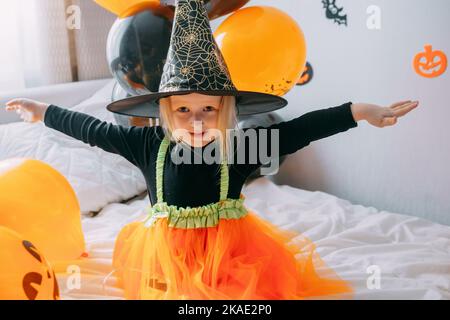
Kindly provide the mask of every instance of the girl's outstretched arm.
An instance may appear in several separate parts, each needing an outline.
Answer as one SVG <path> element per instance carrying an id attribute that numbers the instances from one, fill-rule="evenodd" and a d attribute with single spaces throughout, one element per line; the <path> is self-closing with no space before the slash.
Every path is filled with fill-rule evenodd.
<path id="1" fill-rule="evenodd" d="M 267 149 L 269 154 L 275 154 L 278 148 L 278 156 L 291 154 L 307 146 L 313 141 L 325 138 L 338 133 L 343 132 L 358 126 L 357 122 L 353 115 L 352 108 L 352 101 L 338 106 L 317 110 L 306 113 L 298 117 L 288 121 L 284 121 L 267 127 L 259 127 L 255 128 L 258 136 L 258 145 L 261 146 L 261 143 L 267 143 Z M 261 140 L 263 136 L 259 129 L 267 129 L 266 142 Z M 275 131 L 279 137 L 276 139 Z"/>
<path id="2" fill-rule="evenodd" d="M 281 156 L 292 153 L 308 145 L 313 141 L 325 138 L 338 133 L 343 132 L 358 126 L 358 121 L 365 120 L 371 124 L 378 127 L 383 127 L 393 125 L 397 122 L 397 118 L 402 116 L 418 106 L 418 101 L 402 101 L 393 104 L 388 107 L 383 107 L 372 104 L 348 102 L 342 105 L 313 111 L 306 113 L 301 116 L 288 121 L 282 122 L 268 127 L 269 131 L 278 130 L 279 134 L 279 155 Z"/>
<path id="3" fill-rule="evenodd" d="M 249 174 L 255 170 L 270 158 L 294 153 L 316 140 L 322 139 L 358 126 L 358 121 L 365 120 L 374 126 L 381 127 L 392 125 L 397 122 L 397 118 L 406 114 L 417 106 L 419 102 L 402 101 L 393 104 L 388 107 L 381 107 L 373 104 L 357 103 L 348 102 L 342 105 L 313 111 L 304 114 L 296 118 L 266 127 L 261 126 L 255 128 L 256 134 L 258 141 L 253 144 L 258 146 L 256 151 L 257 155 L 252 157 L 247 153 L 246 164 L 244 169 Z M 278 139 L 270 139 L 275 129 L 277 131 Z M 245 150 L 251 150 L 249 139 L 246 143 Z M 259 129 L 267 129 L 264 139 Z M 266 144 L 265 152 L 261 152 L 261 144 Z M 250 161 L 251 158 L 257 159 L 256 163 Z M 244 133 L 251 128 L 243 129 Z"/>
<path id="4" fill-rule="evenodd" d="M 245 152 L 245 164 L 236 159 L 241 172 L 245 175 L 249 175 L 263 164 L 268 162 L 273 158 L 277 158 L 284 155 L 291 154 L 310 144 L 312 141 L 321 139 L 350 129 L 358 126 L 352 112 L 352 101 L 342 105 L 313 111 L 304 114 L 298 117 L 288 121 L 284 121 L 267 127 L 261 126 L 254 128 L 243 128 L 243 135 L 247 135 L 253 139 L 244 139 L 243 149 L 240 147 L 235 158 L 238 158 L 240 152 Z"/>
<path id="5" fill-rule="evenodd" d="M 138 167 L 142 168 L 146 166 L 148 157 L 156 132 L 155 128 L 147 127 L 126 127 L 110 123 L 80 112 L 73 111 L 50 104 L 46 104 L 27 99 L 16 99 L 7 103 L 7 110 L 17 110 L 25 121 L 30 122 L 43 121 L 45 125 L 92 146 L 96 146 L 108 152 L 119 154 Z"/>

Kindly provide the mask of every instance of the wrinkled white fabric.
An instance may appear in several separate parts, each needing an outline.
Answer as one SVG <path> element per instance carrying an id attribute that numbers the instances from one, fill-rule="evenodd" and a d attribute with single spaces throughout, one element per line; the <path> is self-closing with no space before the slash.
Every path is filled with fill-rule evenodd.
<path id="1" fill-rule="evenodd" d="M 450 299 L 450 227 L 435 223 L 415 217 L 383 211 L 379 211 L 374 208 L 357 205 L 323 192 L 312 192 L 285 186 L 278 186 L 263 176 L 244 188 L 242 193 L 247 197 L 244 204 L 277 226 L 301 232 L 314 241 L 323 259 L 343 278 L 351 281 L 355 288 L 355 299 Z M 134 200 L 127 204 L 109 204 L 96 218 L 83 217 L 83 226 L 86 237 L 89 257 L 80 263 L 82 274 L 80 289 L 71 289 L 67 287 L 68 274 L 61 273 L 57 274 L 63 299 L 122 299 L 122 291 L 114 285 L 114 271 L 109 277 L 115 238 L 122 227 L 128 223 L 145 218 L 144 208 L 149 204 L 148 197 L 140 200 Z M 376 275 L 373 270 L 379 271 L 379 289 L 369 277 Z"/>

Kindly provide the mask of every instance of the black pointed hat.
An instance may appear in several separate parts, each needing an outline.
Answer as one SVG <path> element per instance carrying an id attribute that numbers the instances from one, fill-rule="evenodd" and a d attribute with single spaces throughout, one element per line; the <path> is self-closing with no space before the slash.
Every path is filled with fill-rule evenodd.
<path id="1" fill-rule="evenodd" d="M 222 54 L 213 36 L 207 13 L 202 0 L 178 0 L 175 12 L 170 45 L 158 92 L 140 95 L 127 98 L 110 103 L 107 107 L 108 111 L 130 116 L 155 118 L 159 117 L 159 99 L 164 97 L 194 93 L 222 96 L 236 96 L 237 115 L 248 115 L 272 111 L 282 108 L 287 105 L 287 101 L 279 96 L 265 93 L 246 91 L 239 91 L 234 85 Z"/>

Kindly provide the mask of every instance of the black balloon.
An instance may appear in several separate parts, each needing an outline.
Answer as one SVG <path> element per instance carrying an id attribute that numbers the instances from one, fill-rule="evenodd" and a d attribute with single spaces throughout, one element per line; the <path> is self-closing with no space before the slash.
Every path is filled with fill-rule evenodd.
<path id="1" fill-rule="evenodd" d="M 220 17 L 235 11 L 242 7 L 251 0 L 204 0 L 205 8 L 207 11 L 209 19 L 212 20 Z M 160 3 L 170 6 L 175 6 L 176 0 L 160 0 Z"/>
<path id="2" fill-rule="evenodd" d="M 238 116 L 238 128 L 255 128 L 259 126 L 267 127 L 284 121 L 282 117 L 275 112 L 271 112 L 267 113 L 264 113 L 246 116 Z M 247 184 L 257 178 L 262 176 L 261 173 L 261 169 L 258 169 L 251 174 L 247 179 L 246 184 Z M 281 156 L 279 159 L 279 163 L 280 167 L 285 160 L 286 156 Z"/>
<path id="3" fill-rule="evenodd" d="M 111 97 L 112 102 L 130 97 L 131 95 L 126 92 L 120 85 L 117 81 L 114 85 Z M 130 125 L 128 116 L 119 114 L 117 113 L 113 113 L 113 115 L 117 124 L 127 127 L 131 126 Z"/>
<path id="4" fill-rule="evenodd" d="M 136 121 L 137 117 L 132 117 L 124 115 L 117 113 L 113 113 L 116 124 L 126 127 L 130 127 L 136 125 Z M 132 96 L 124 90 L 117 81 L 114 85 L 112 92 L 111 99 L 112 102 L 130 97 Z M 155 125 L 159 125 L 159 118 L 150 118 L 150 120 L 146 118 L 140 118 L 148 120 L 145 123 L 145 120 L 140 120 L 138 126 L 148 125 L 152 126 Z"/>
<path id="5" fill-rule="evenodd" d="M 111 96 L 111 100 L 112 102 L 130 97 L 132 96 L 126 92 L 120 85 L 120 84 L 116 82 L 114 85 Z"/>
<path id="6" fill-rule="evenodd" d="M 108 36 L 107 51 L 107 55 L 110 71 L 120 84 L 122 88 L 131 95 L 136 95 L 145 94 L 158 91 L 164 66 L 169 48 L 174 14 L 173 8 L 156 4 L 148 7 L 146 9 L 132 16 L 121 19 L 117 19 L 110 31 Z"/>

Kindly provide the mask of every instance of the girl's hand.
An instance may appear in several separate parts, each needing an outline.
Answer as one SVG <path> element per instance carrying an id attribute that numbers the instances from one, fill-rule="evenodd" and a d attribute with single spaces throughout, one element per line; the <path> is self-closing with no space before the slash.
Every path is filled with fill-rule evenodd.
<path id="1" fill-rule="evenodd" d="M 382 127 L 389 126 L 396 124 L 398 118 L 403 116 L 408 113 L 419 105 L 419 101 L 412 101 L 403 101 L 397 102 L 388 107 L 383 107 L 372 104 L 358 103 L 352 104 L 351 108 L 355 121 L 361 120 L 365 120 L 374 126 L 382 128 Z"/>
<path id="2" fill-rule="evenodd" d="M 11 111 L 15 110 L 25 122 L 29 122 L 31 123 L 39 121 L 43 121 L 45 113 L 49 105 L 45 103 L 29 99 L 24 98 L 15 99 L 11 100 L 6 103 L 6 110 Z"/>

